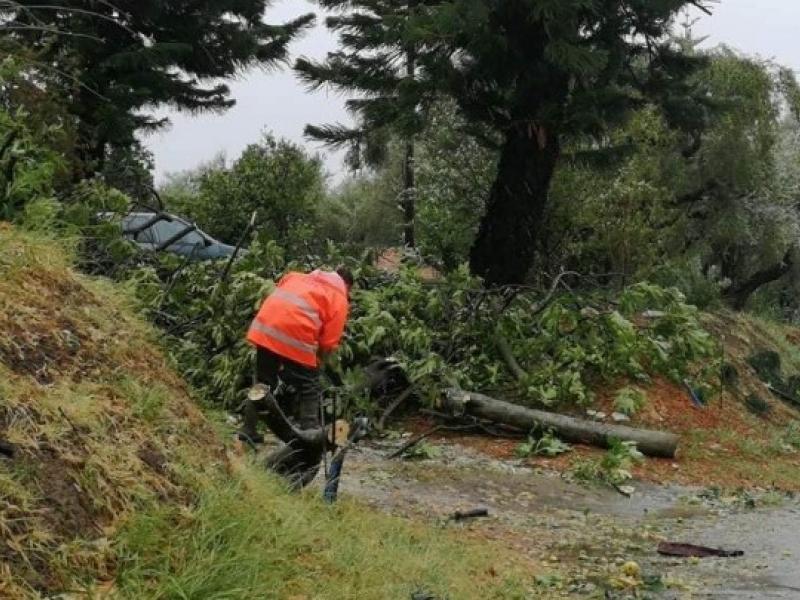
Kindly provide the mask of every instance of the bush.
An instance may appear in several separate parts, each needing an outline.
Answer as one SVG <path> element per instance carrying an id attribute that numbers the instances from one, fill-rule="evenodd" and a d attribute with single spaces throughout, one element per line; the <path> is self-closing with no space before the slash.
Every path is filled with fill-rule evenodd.
<path id="1" fill-rule="evenodd" d="M 311 225 L 317 206 L 324 195 L 324 179 L 320 158 L 309 156 L 301 147 L 266 134 L 260 143 L 248 146 L 237 160 L 227 167 L 223 160 L 182 176 L 178 176 L 161 191 L 167 208 L 197 222 L 211 235 L 226 243 L 236 244 L 245 231 L 253 211 L 258 211 L 260 230 L 283 245 L 292 245 L 301 251 L 308 238 L 307 227 Z"/>
<path id="2" fill-rule="evenodd" d="M 648 276 L 651 281 L 659 285 L 678 288 L 686 297 L 687 302 L 702 309 L 708 309 L 718 307 L 722 304 L 722 290 L 724 282 L 717 280 L 711 273 L 707 276 L 702 273 L 700 262 L 698 258 L 679 261 L 674 261 L 651 271 Z"/>

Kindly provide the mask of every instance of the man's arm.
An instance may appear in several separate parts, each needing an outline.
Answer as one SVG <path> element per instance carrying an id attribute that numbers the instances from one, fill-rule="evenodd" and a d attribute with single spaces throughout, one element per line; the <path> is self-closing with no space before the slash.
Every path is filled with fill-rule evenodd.
<path id="1" fill-rule="evenodd" d="M 319 353 L 321 358 L 334 352 L 339 345 L 345 328 L 348 312 L 348 308 L 346 304 L 338 310 L 330 319 L 323 324 L 320 334 L 319 343 Z"/>

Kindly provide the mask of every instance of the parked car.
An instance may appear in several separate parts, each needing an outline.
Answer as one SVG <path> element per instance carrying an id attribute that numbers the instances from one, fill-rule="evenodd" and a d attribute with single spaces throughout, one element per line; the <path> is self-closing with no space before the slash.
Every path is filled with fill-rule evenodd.
<path id="1" fill-rule="evenodd" d="M 130 212 L 121 217 L 121 224 L 124 237 L 128 239 L 144 250 L 164 251 L 184 256 L 197 261 L 227 258 L 233 255 L 235 248 L 217 240 L 202 231 L 196 226 L 177 216 L 163 212 Z M 111 219 L 115 215 L 108 213 L 97 215 L 102 219 Z"/>

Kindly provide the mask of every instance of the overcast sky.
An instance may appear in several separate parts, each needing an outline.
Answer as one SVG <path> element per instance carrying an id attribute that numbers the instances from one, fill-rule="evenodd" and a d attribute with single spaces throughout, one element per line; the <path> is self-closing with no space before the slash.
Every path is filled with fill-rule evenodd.
<path id="1" fill-rule="evenodd" d="M 338 178 L 343 171 L 340 157 L 304 140 L 302 133 L 305 123 L 348 122 L 341 97 L 323 92 L 309 93 L 295 78 L 289 69 L 272 72 L 254 71 L 231 83 L 232 95 L 238 104 L 221 116 L 211 114 L 194 117 L 181 114 L 166 113 L 172 120 L 172 127 L 143 140 L 156 156 L 156 181 L 161 182 L 165 174 L 192 168 L 223 152 L 230 158 L 235 158 L 247 144 L 255 142 L 265 130 L 304 144 L 325 155 L 328 171 Z M 708 35 L 707 46 L 723 43 L 750 54 L 758 54 L 800 71 L 800 0 L 722 0 L 714 9 L 713 17 L 703 17 L 694 28 L 695 36 Z M 335 47 L 335 39 L 327 32 L 319 18 L 319 25 L 292 45 L 292 54 L 320 58 Z M 276 0 L 268 15 L 268 22 L 282 22 L 308 12 L 320 12 L 317 6 L 305 0 Z"/>

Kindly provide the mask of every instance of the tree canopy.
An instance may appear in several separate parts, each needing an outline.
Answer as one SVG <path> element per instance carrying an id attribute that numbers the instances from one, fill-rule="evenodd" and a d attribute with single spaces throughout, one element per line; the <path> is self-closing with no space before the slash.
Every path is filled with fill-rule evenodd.
<path id="1" fill-rule="evenodd" d="M 111 2 L 88 0 L 67 0 L 50 5 L 32 0 L 0 2 L 3 36 L 15 39 L 33 52 L 30 68 L 41 72 L 51 86 L 60 90 L 78 124 L 80 153 L 87 171 L 102 170 L 110 147 L 131 147 L 136 132 L 156 129 L 166 124 L 166 120 L 157 118 L 146 111 L 161 104 L 188 111 L 223 111 L 234 104 L 228 86 L 220 81 L 231 77 L 250 67 L 269 67 L 287 58 L 287 45 L 314 18 L 308 14 L 282 26 L 264 23 L 264 13 L 268 5 L 267 0 L 190 0 L 179 2 L 164 0 L 115 0 Z"/>
<path id="2" fill-rule="evenodd" d="M 683 0 L 638 1 L 530 0 L 498 3 L 485 0 L 447 1 L 432 6 L 414 18 L 414 42 L 428 50 L 419 54 L 418 62 L 442 93 L 453 96 L 467 123 L 477 130 L 483 127 L 501 136 L 498 171 L 470 260 L 473 270 L 491 284 L 522 283 L 530 269 L 541 237 L 542 218 L 547 207 L 550 184 L 566 140 L 588 135 L 601 142 L 607 130 L 648 101 L 660 104 L 669 122 L 691 132 L 703 127 L 705 119 L 704 105 L 687 81 L 702 61 L 684 53 L 670 38 L 672 21 L 681 9 L 700 3 Z"/>
<path id="3" fill-rule="evenodd" d="M 428 6 L 436 4 L 437 0 L 319 0 L 322 6 L 337 13 L 325 20 L 329 29 L 338 34 L 340 47 L 320 62 L 301 57 L 294 66 L 300 78 L 312 88 L 326 87 L 348 95 L 346 107 L 354 115 L 355 125 L 331 124 L 306 126 L 306 135 L 335 147 L 347 147 L 350 166 L 359 167 L 364 162 L 373 166 L 387 160 L 387 141 L 393 136 L 405 140 L 404 183 L 400 198 L 404 216 L 404 241 L 409 246 L 415 246 L 415 163 L 414 138 L 424 130 L 427 108 L 435 98 L 435 87 L 425 79 L 425 72 L 417 69 L 418 55 L 427 50 L 418 44 L 414 29 L 417 16 Z"/>

